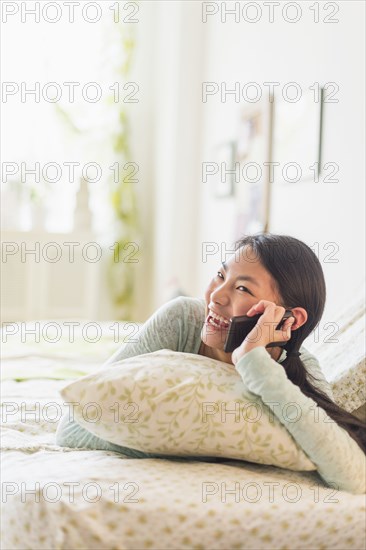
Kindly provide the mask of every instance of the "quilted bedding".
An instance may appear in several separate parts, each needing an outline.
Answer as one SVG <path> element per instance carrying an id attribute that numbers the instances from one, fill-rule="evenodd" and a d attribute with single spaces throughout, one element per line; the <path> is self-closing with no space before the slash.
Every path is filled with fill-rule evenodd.
<path id="1" fill-rule="evenodd" d="M 66 409 L 59 395 L 59 390 L 66 382 L 55 375 L 47 378 L 38 373 L 19 383 L 10 376 L 12 362 L 8 356 L 6 378 L 2 385 L 2 548 L 7 549 L 190 549 L 365 549 L 365 495 L 354 495 L 327 487 L 316 472 L 296 472 L 252 463 L 221 459 L 216 462 L 180 459 L 135 459 L 110 451 L 95 451 L 59 447 L 54 443 L 57 420 Z M 43 357 L 46 372 L 56 372 L 60 365 L 49 357 Z M 85 372 L 85 358 L 73 356 L 73 368 Z M 27 361 L 34 362 L 34 354 L 28 358 L 17 358 L 17 362 L 27 373 Z M 102 356 L 95 353 L 94 360 L 100 360 Z M 69 372 L 68 379 L 76 375 Z"/>

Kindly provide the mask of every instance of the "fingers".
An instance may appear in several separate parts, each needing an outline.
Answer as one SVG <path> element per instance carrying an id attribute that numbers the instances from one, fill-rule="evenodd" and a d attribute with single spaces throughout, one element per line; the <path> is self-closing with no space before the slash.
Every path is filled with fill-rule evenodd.
<path id="1" fill-rule="evenodd" d="M 246 315 L 250 315 L 249 316 L 261 313 L 263 313 L 267 307 L 271 306 L 277 306 L 272 302 L 264 300 L 260 300 L 257 304 L 254 305 L 247 311 Z"/>
<path id="2" fill-rule="evenodd" d="M 266 300 L 262 300 L 250 308 L 246 315 L 251 316 L 257 314 L 262 314 L 257 324 L 269 343 L 280 342 L 286 342 L 291 339 L 291 328 L 295 321 L 294 317 L 290 317 L 286 319 L 281 328 L 277 329 L 277 327 L 281 321 L 284 315 L 286 310 L 284 307 L 276 305 L 275 303 Z"/>
<path id="3" fill-rule="evenodd" d="M 263 320 L 262 318 L 262 323 L 270 317 L 274 321 L 272 322 L 278 321 L 277 324 L 281 321 L 284 315 L 285 311 L 286 311 L 284 307 L 276 305 L 275 303 L 266 300 L 262 300 L 250 308 L 246 314 L 248 316 L 252 316 L 256 314 L 262 314 Z"/>

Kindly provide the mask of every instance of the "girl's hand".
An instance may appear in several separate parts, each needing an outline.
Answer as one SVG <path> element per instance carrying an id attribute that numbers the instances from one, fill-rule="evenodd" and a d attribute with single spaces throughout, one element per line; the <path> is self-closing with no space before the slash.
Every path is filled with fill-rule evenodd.
<path id="1" fill-rule="evenodd" d="M 291 336 L 291 327 L 295 321 L 295 317 L 289 317 L 284 323 L 281 329 L 277 330 L 275 329 L 282 319 L 286 311 L 284 307 L 278 306 L 274 303 L 266 300 L 262 300 L 250 308 L 246 314 L 248 316 L 253 316 L 257 314 L 262 314 L 256 325 L 246 337 L 240 346 L 233 351 L 232 356 L 232 360 L 235 365 L 241 357 L 256 347 L 266 347 L 269 343 L 278 342 L 282 342 L 290 340 Z"/>

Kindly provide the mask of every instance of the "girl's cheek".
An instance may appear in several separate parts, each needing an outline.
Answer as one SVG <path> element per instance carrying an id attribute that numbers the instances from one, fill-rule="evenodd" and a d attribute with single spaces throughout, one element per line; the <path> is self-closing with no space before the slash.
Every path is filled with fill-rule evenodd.
<path id="1" fill-rule="evenodd" d="M 213 281 L 212 281 L 208 286 L 206 290 L 205 297 L 206 301 L 209 302 L 210 300 L 211 293 L 214 291 L 215 287 L 215 285 Z"/>
<path id="2" fill-rule="evenodd" d="M 242 298 L 239 303 L 238 301 L 235 305 L 238 307 L 235 307 L 235 311 L 233 315 L 234 316 L 241 316 L 246 315 L 252 306 L 258 303 L 258 299 L 248 296 L 247 299 Z"/>

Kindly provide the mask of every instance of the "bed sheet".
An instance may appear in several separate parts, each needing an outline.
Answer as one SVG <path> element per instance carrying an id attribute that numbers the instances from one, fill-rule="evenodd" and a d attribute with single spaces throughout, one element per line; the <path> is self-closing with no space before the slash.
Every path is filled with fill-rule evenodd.
<path id="1" fill-rule="evenodd" d="M 63 448 L 55 445 L 55 432 L 58 418 L 67 410 L 58 392 L 66 381 L 51 379 L 33 379 L 20 382 L 9 379 L 2 384 L 2 547 L 8 549 L 116 549 L 284 549 L 365 549 L 365 495 L 354 495 L 327 487 L 316 472 L 297 472 L 246 462 L 224 460 L 214 463 L 183 459 L 133 459 L 111 451 Z"/>
<path id="2" fill-rule="evenodd" d="M 137 338 L 142 323 L 123 321 L 97 322 L 89 320 L 67 319 L 58 319 L 3 324 L 1 335 L 2 346 L 1 353 L 2 358 L 1 379 L 17 380 L 42 379 L 74 379 L 90 373 L 100 366 L 122 345 Z"/>

